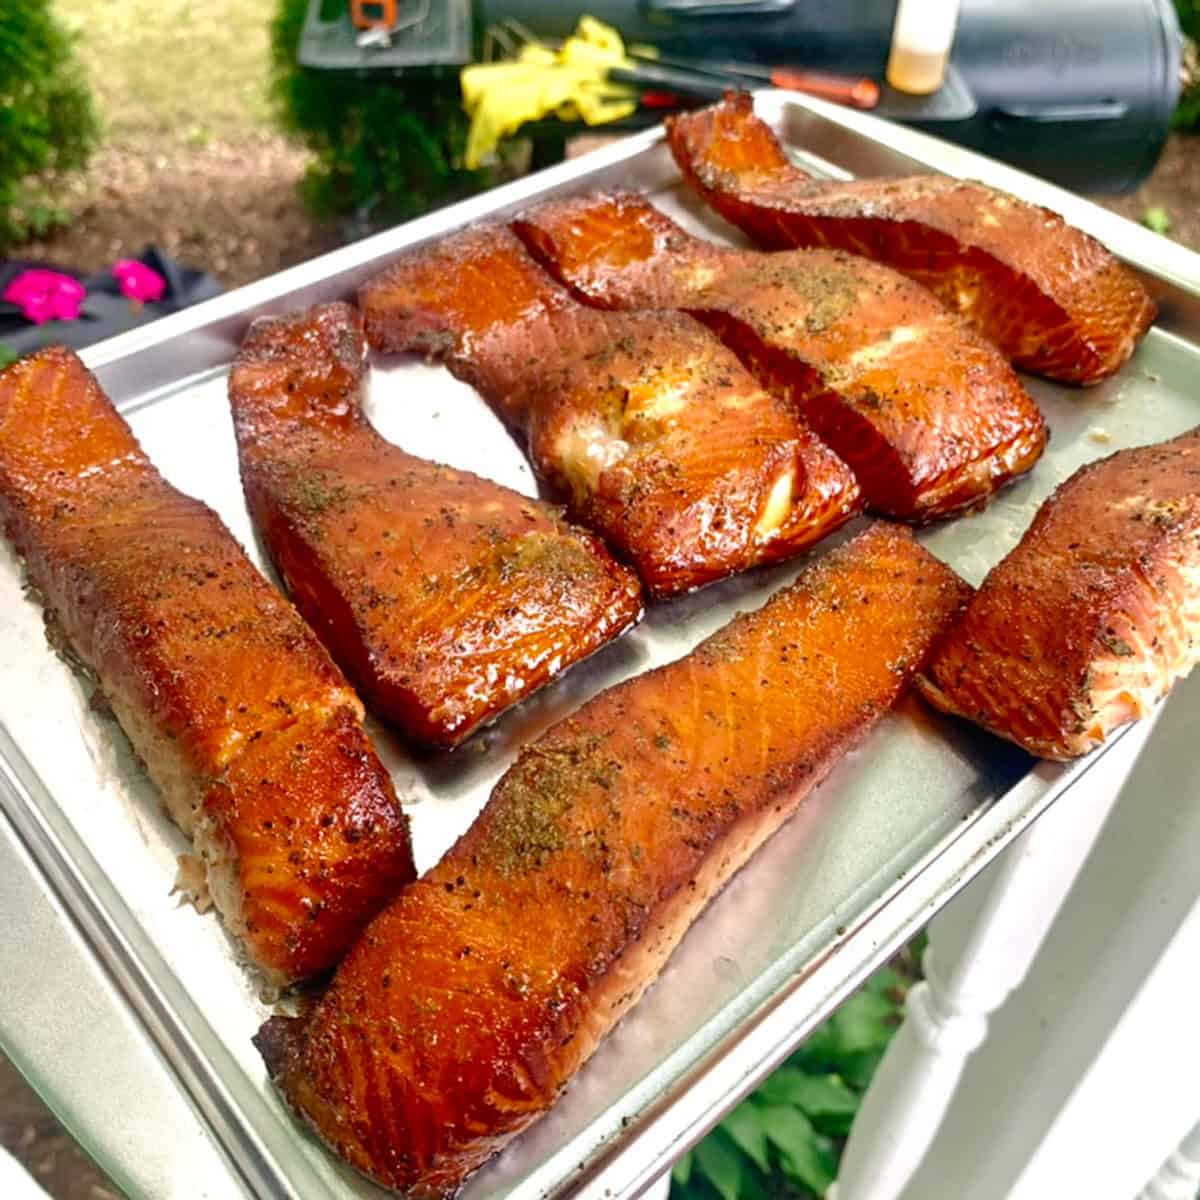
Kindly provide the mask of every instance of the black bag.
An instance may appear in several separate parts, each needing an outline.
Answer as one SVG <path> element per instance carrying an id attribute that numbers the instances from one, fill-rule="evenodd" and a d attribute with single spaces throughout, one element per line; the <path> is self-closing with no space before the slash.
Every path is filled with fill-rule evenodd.
<path id="1" fill-rule="evenodd" d="M 160 301 L 137 303 L 122 295 L 117 279 L 107 271 L 88 275 L 50 264 L 16 260 L 0 261 L 0 296 L 11 281 L 27 269 L 50 269 L 79 280 L 87 290 L 78 320 L 52 321 L 37 325 L 27 319 L 19 306 L 0 300 L 0 345 L 22 355 L 50 344 L 63 344 L 75 349 L 82 348 L 220 294 L 222 289 L 216 279 L 205 272 L 177 263 L 150 245 L 136 259 L 159 273 L 167 283 Z"/>

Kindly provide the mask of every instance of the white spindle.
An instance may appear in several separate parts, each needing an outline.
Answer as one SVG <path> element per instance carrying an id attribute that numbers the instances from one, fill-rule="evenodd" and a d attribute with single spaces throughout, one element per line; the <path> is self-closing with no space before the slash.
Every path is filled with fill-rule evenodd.
<path id="1" fill-rule="evenodd" d="M 986 1037 L 989 1017 L 1023 979 L 1153 726 L 1158 714 L 1126 735 L 1067 797 L 1052 807 L 930 925 L 930 944 L 924 959 L 926 979 L 910 991 L 907 1018 L 890 1045 L 856 1119 L 830 1200 L 897 1200 L 931 1145 L 952 1099 L 967 1059 Z"/>
<path id="2" fill-rule="evenodd" d="M 49 1200 L 49 1196 L 25 1170 L 23 1166 L 2 1147 L 0 1147 L 0 1194 L 7 1200 Z"/>
<path id="3" fill-rule="evenodd" d="M 1177 1149 L 1166 1160 L 1138 1196 L 1136 1200 L 1195 1200 L 1200 1194 L 1200 1121 L 1191 1130 Z"/>

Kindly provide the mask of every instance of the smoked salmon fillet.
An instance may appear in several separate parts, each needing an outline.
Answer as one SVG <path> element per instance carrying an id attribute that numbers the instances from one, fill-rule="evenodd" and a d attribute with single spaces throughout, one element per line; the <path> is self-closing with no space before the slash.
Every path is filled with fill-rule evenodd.
<path id="1" fill-rule="evenodd" d="M 938 650 L 919 686 L 936 707 L 965 717 L 1045 758 L 1063 759 L 1085 754 L 1121 725 L 1141 717 L 1200 659 L 1200 427 L 1170 442 L 1120 452 L 1079 470 L 1045 502 L 1021 542 L 988 576 L 958 625 Z"/>
<path id="2" fill-rule="evenodd" d="M 977 182 L 937 176 L 840 181 L 813 179 L 791 163 L 769 127 L 754 115 L 751 97 L 741 94 L 708 108 L 667 118 L 669 145 L 687 181 L 715 210 L 765 248 L 826 247 L 863 255 L 895 268 L 932 290 L 945 305 L 960 313 L 1022 370 L 1080 385 L 1096 383 L 1118 371 L 1156 316 L 1156 307 L 1139 281 L 1098 241 L 1066 223 L 1059 215 Z"/>
<path id="3" fill-rule="evenodd" d="M 362 706 L 300 615 L 264 580 L 212 509 L 174 489 L 161 477 L 89 372 L 71 350 L 51 347 L 0 373 L 0 515 L 57 636 L 92 674 L 179 827 L 191 838 L 206 871 L 208 891 L 229 928 L 268 982 L 281 986 L 335 965 L 368 920 L 415 875 L 406 821 L 390 782 L 361 726 Z"/>
<path id="4" fill-rule="evenodd" d="M 285 318 L 263 318 L 252 325 L 230 376 L 230 393 L 245 493 L 253 518 L 297 606 L 371 708 L 416 743 L 447 748 L 634 624 L 642 613 L 641 587 L 631 570 L 616 564 L 594 536 L 565 524 L 554 509 L 474 475 L 411 456 L 378 435 L 361 410 L 367 348 L 360 315 L 353 307 L 336 302 Z"/>
<path id="5" fill-rule="evenodd" d="M 862 507 L 860 490 L 847 466 L 796 417 L 786 402 L 765 392 L 716 338 L 685 314 L 600 313 L 581 304 L 536 264 L 511 230 L 496 225 L 476 227 L 407 253 L 360 293 L 369 341 L 378 350 L 424 352 L 444 360 L 454 374 L 474 386 L 524 444 L 537 473 L 578 520 L 604 537 L 617 554 L 634 565 L 652 597 L 676 595 L 752 566 L 793 556 L 845 522 Z"/>
<path id="6" fill-rule="evenodd" d="M 512 225 L 541 263 L 588 301 L 606 308 L 683 309 L 713 329 L 765 386 L 790 399 L 803 419 L 854 470 L 869 506 L 890 516 L 917 522 L 981 502 L 1012 477 L 1029 469 L 1042 453 L 1048 436 L 1040 413 L 1001 354 L 923 288 L 886 267 L 838 251 L 802 250 L 773 254 L 728 248 L 691 236 L 637 193 L 618 193 L 551 200 L 521 214 Z"/>
<path id="7" fill-rule="evenodd" d="M 756 612 L 743 614 L 680 660 L 609 689 L 525 747 L 473 824 L 442 861 L 368 927 L 316 1008 L 303 1019 L 272 1018 L 256 1041 L 285 1097 L 329 1145 L 362 1173 L 413 1198 L 452 1196 L 466 1176 L 548 1109 L 613 1025 L 634 1005 L 706 903 L 793 811 L 836 762 L 893 706 L 966 599 L 969 588 L 900 527 L 878 524 L 823 558 Z"/>

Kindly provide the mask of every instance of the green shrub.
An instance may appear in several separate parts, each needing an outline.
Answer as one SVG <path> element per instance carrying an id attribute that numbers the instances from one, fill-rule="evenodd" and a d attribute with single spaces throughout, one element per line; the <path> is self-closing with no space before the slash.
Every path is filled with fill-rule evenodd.
<path id="1" fill-rule="evenodd" d="M 1184 34 L 1194 39 L 1200 39 L 1200 0 L 1175 0 L 1177 10 L 1181 27 Z"/>
<path id="2" fill-rule="evenodd" d="M 891 965 L 881 968 L 806 1039 L 796 1052 L 673 1168 L 671 1200 L 775 1200 L 823 1197 L 834 1177 L 853 1120 L 881 1058 L 902 1017 L 908 989 L 919 975 L 918 961 L 925 942 L 923 933 Z"/>
<path id="3" fill-rule="evenodd" d="M 89 90 L 73 52 L 71 37 L 51 14 L 49 0 L 4 0 L 0 5 L 0 248 L 41 233 L 62 218 L 53 198 L 53 187 L 44 177 L 83 166 L 98 136 L 98 125 Z"/>
<path id="4" fill-rule="evenodd" d="M 1186 81 L 1174 119 L 1174 126 L 1180 129 L 1200 131 L 1200 52 L 1196 49 L 1200 39 L 1200 0 L 1175 0 L 1181 27 L 1187 39 L 1185 46 L 1185 73 Z"/>
<path id="5" fill-rule="evenodd" d="M 461 165 L 468 124 L 461 105 L 457 70 L 427 70 L 394 75 L 386 71 L 363 72 L 315 70 L 298 65 L 297 52 L 308 0 L 281 0 L 272 29 L 275 98 L 285 128 L 301 136 L 316 158 L 303 185 L 309 208 L 320 216 L 367 209 L 373 222 L 397 221 L 413 217 L 491 185 L 496 177 L 494 170 L 466 171 Z"/>

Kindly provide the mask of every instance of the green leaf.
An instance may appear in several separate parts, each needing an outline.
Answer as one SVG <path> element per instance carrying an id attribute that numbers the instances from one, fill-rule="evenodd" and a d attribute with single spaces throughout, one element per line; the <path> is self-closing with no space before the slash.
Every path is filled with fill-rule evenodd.
<path id="1" fill-rule="evenodd" d="M 799 1097 L 803 1094 L 809 1079 L 814 1077 L 798 1066 L 787 1065 L 778 1069 L 762 1083 L 753 1095 L 755 1101 L 768 1105 L 795 1105 L 799 1103 Z"/>
<path id="2" fill-rule="evenodd" d="M 891 1038 L 897 1022 L 898 1008 L 886 997 L 864 990 L 856 993 L 847 998 L 830 1019 L 839 1052 L 845 1054 L 883 1048 Z"/>
<path id="3" fill-rule="evenodd" d="M 768 1177 L 763 1176 L 754 1171 L 748 1171 L 743 1174 L 741 1200 L 780 1200 L 776 1190 L 771 1188 Z"/>
<path id="4" fill-rule="evenodd" d="M 770 1167 L 765 1134 L 759 1119 L 758 1108 L 752 1103 L 748 1101 L 738 1106 L 722 1121 L 720 1126 L 737 1146 L 744 1153 L 765 1173 L 769 1173 Z"/>
<path id="5" fill-rule="evenodd" d="M 803 1113 L 793 1107 L 781 1105 L 765 1105 L 760 1108 L 759 1119 L 767 1139 L 781 1152 L 790 1153 L 798 1146 L 815 1135 L 810 1123 Z"/>
<path id="6" fill-rule="evenodd" d="M 837 1159 L 832 1142 L 826 1137 L 816 1134 L 812 1141 L 804 1144 L 799 1151 L 782 1157 L 781 1164 L 786 1175 L 807 1188 L 819 1197 L 823 1197 L 836 1177 L 837 1171 Z"/>
<path id="7" fill-rule="evenodd" d="M 919 968 L 928 945 L 929 938 L 927 927 L 923 929 L 915 935 L 906 948 L 907 959 L 914 965 L 919 975 Z"/>
<path id="8" fill-rule="evenodd" d="M 902 1014 L 902 1001 L 911 981 L 902 973 L 887 965 L 875 972 L 858 991 L 850 996 L 825 1023 L 814 1030 L 789 1060 L 789 1065 L 800 1067 L 807 1074 L 839 1074 L 854 1086 L 853 1081 L 841 1067 L 848 1056 L 855 1056 L 865 1051 L 877 1051 L 885 1046 L 893 1034 Z"/>
<path id="9" fill-rule="evenodd" d="M 779 1152 L 780 1164 L 786 1176 L 822 1196 L 835 1176 L 835 1162 L 832 1146 L 828 1139 L 818 1134 L 806 1117 L 796 1108 L 781 1106 L 767 1106 L 760 1109 L 760 1119 L 767 1137 Z"/>
<path id="10" fill-rule="evenodd" d="M 0 370 L 18 360 L 20 355 L 7 344 L 0 343 Z"/>
<path id="11" fill-rule="evenodd" d="M 812 1032 L 788 1060 L 788 1064 L 797 1066 L 812 1073 L 835 1069 L 840 1055 L 840 1048 L 836 1031 L 831 1022 L 827 1021 Z"/>
<path id="12" fill-rule="evenodd" d="M 1176 0 L 1176 7 L 1181 27 L 1184 33 L 1193 38 L 1200 38 L 1200 0 Z"/>
<path id="13" fill-rule="evenodd" d="M 717 1128 L 695 1147 L 694 1154 L 696 1164 L 724 1200 L 739 1200 L 744 1169 L 742 1157 L 723 1132 Z"/>
<path id="14" fill-rule="evenodd" d="M 686 1186 L 691 1176 L 694 1158 L 692 1152 L 687 1152 L 674 1163 L 671 1174 L 673 1183 L 681 1187 Z"/>
<path id="15" fill-rule="evenodd" d="M 887 996 L 890 992 L 906 990 L 907 980 L 891 967 L 885 965 L 874 972 L 862 986 L 861 990 L 877 996 Z"/>
<path id="16" fill-rule="evenodd" d="M 1170 230 L 1172 224 L 1170 216 L 1166 209 L 1160 206 L 1154 206 L 1146 208 L 1141 219 L 1143 225 L 1155 232 L 1165 236 Z"/>
<path id="17" fill-rule="evenodd" d="M 883 1048 L 843 1056 L 839 1063 L 840 1074 L 849 1086 L 861 1094 L 865 1092 L 879 1065 L 884 1053 Z"/>
<path id="18" fill-rule="evenodd" d="M 755 1095 L 767 1104 L 787 1104 L 797 1107 L 810 1117 L 831 1116 L 852 1116 L 858 1110 L 859 1098 L 837 1074 L 809 1074 L 795 1067 L 783 1067 L 767 1080 Z"/>

